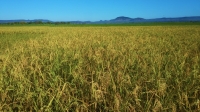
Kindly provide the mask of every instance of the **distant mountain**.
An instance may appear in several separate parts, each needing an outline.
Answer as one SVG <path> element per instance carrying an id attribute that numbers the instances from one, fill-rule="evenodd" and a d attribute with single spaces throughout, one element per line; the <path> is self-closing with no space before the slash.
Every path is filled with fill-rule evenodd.
<path id="1" fill-rule="evenodd" d="M 160 18 L 152 19 L 148 19 L 147 22 L 193 22 L 197 21 L 195 22 L 200 21 L 200 16 L 193 16 L 191 17 L 184 17 L 170 18 Z"/>
<path id="2" fill-rule="evenodd" d="M 133 18 L 121 16 L 114 19 L 111 19 L 110 22 L 139 22 L 145 20 L 144 18 Z"/>
<path id="3" fill-rule="evenodd" d="M 119 17 L 118 17 L 114 19 L 110 20 L 111 21 L 128 21 L 132 20 L 132 18 L 121 16 Z"/>
<path id="4" fill-rule="evenodd" d="M 144 22 L 142 23 L 147 22 L 200 22 L 200 16 L 185 17 L 169 18 L 160 18 L 150 19 L 138 18 L 140 17 L 136 18 L 132 18 L 123 16 L 119 16 L 121 17 L 118 17 L 114 19 L 102 21 L 103 20 L 94 22 L 97 23 L 137 23 L 142 22 L 140 23 Z"/>
<path id="5" fill-rule="evenodd" d="M 63 21 L 65 22 L 69 22 L 73 24 L 110 24 L 127 23 L 137 23 L 154 22 L 200 22 L 200 16 L 183 17 L 171 18 L 160 18 L 150 19 L 138 18 L 140 17 L 136 18 L 132 18 L 123 16 L 120 16 L 114 19 L 108 20 L 102 20 L 93 22 L 89 21 Z M 57 22 L 43 19 L 28 20 L 25 20 L 21 19 L 22 20 L 0 20 L 0 23 L 6 23 L 23 22 L 44 22 L 42 23 L 49 22 L 55 23 Z"/>

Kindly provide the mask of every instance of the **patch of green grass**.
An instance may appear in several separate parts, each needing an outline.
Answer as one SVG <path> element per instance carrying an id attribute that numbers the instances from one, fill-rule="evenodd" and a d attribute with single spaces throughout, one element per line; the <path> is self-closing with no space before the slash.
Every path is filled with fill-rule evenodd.
<path id="1" fill-rule="evenodd" d="M 19 26 L 23 27 L 30 26 L 28 27 L 33 26 L 41 26 L 56 27 L 102 27 L 117 26 L 175 26 L 180 25 L 178 26 L 189 25 L 200 25 L 200 22 L 141 22 L 141 23 L 139 22 L 137 23 L 111 23 L 95 24 L 72 24 L 74 23 L 68 24 L 52 24 L 54 23 L 50 24 L 11 24 L 13 25 L 9 24 L 0 24 L 1 27 L 19 27 Z"/>
<path id="2" fill-rule="evenodd" d="M 41 37 L 44 33 L 45 35 L 45 32 L 35 31 L 24 31 L 10 30 L 10 28 L 6 31 L 0 31 L 0 54 L 4 52 L 5 50 L 10 48 L 15 44 L 16 44 L 26 41 L 30 39 L 33 39 L 37 37 Z M 6 26 L 5 29 L 7 28 Z"/>

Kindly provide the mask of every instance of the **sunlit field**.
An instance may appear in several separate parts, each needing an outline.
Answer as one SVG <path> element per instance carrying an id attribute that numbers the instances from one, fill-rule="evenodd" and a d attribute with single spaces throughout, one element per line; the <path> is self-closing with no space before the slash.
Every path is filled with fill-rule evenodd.
<path id="1" fill-rule="evenodd" d="M 184 26 L 111 26 L 105 27 L 101 26 L 79 27 L 61 27 L 39 26 L 32 26 L 0 27 L 0 111 L 51 111 L 55 112 L 64 111 L 90 112 L 123 111 L 131 112 L 164 111 L 169 112 L 200 111 L 200 25 Z"/>

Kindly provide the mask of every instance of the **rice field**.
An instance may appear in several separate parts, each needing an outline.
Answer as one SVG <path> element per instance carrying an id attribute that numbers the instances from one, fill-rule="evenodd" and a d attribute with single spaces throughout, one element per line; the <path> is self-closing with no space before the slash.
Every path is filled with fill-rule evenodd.
<path id="1" fill-rule="evenodd" d="M 57 112 L 62 111 L 69 112 L 73 111 L 82 112 L 103 112 L 107 111 L 116 112 L 121 111 L 134 112 L 157 112 L 162 111 L 171 112 L 200 111 L 200 25 L 185 26 L 113 26 L 105 27 L 101 26 L 97 27 L 93 26 L 89 27 L 51 27 L 45 26 L 5 27 L 0 27 L 0 111 L 36 111 L 40 112 L 47 111 Z"/>

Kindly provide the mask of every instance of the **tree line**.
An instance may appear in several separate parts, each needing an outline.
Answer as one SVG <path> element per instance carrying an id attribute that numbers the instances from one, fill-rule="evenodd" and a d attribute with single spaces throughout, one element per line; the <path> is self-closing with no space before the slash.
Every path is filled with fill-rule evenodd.
<path id="1" fill-rule="evenodd" d="M 53 24 L 57 25 L 62 24 L 72 24 L 69 22 L 53 22 L 47 21 L 49 22 L 37 21 L 32 21 L 28 22 L 24 21 L 19 21 L 21 22 L 12 22 L 6 23 L 2 23 L 0 24 L 14 25 L 18 25 L 31 24 Z"/>

